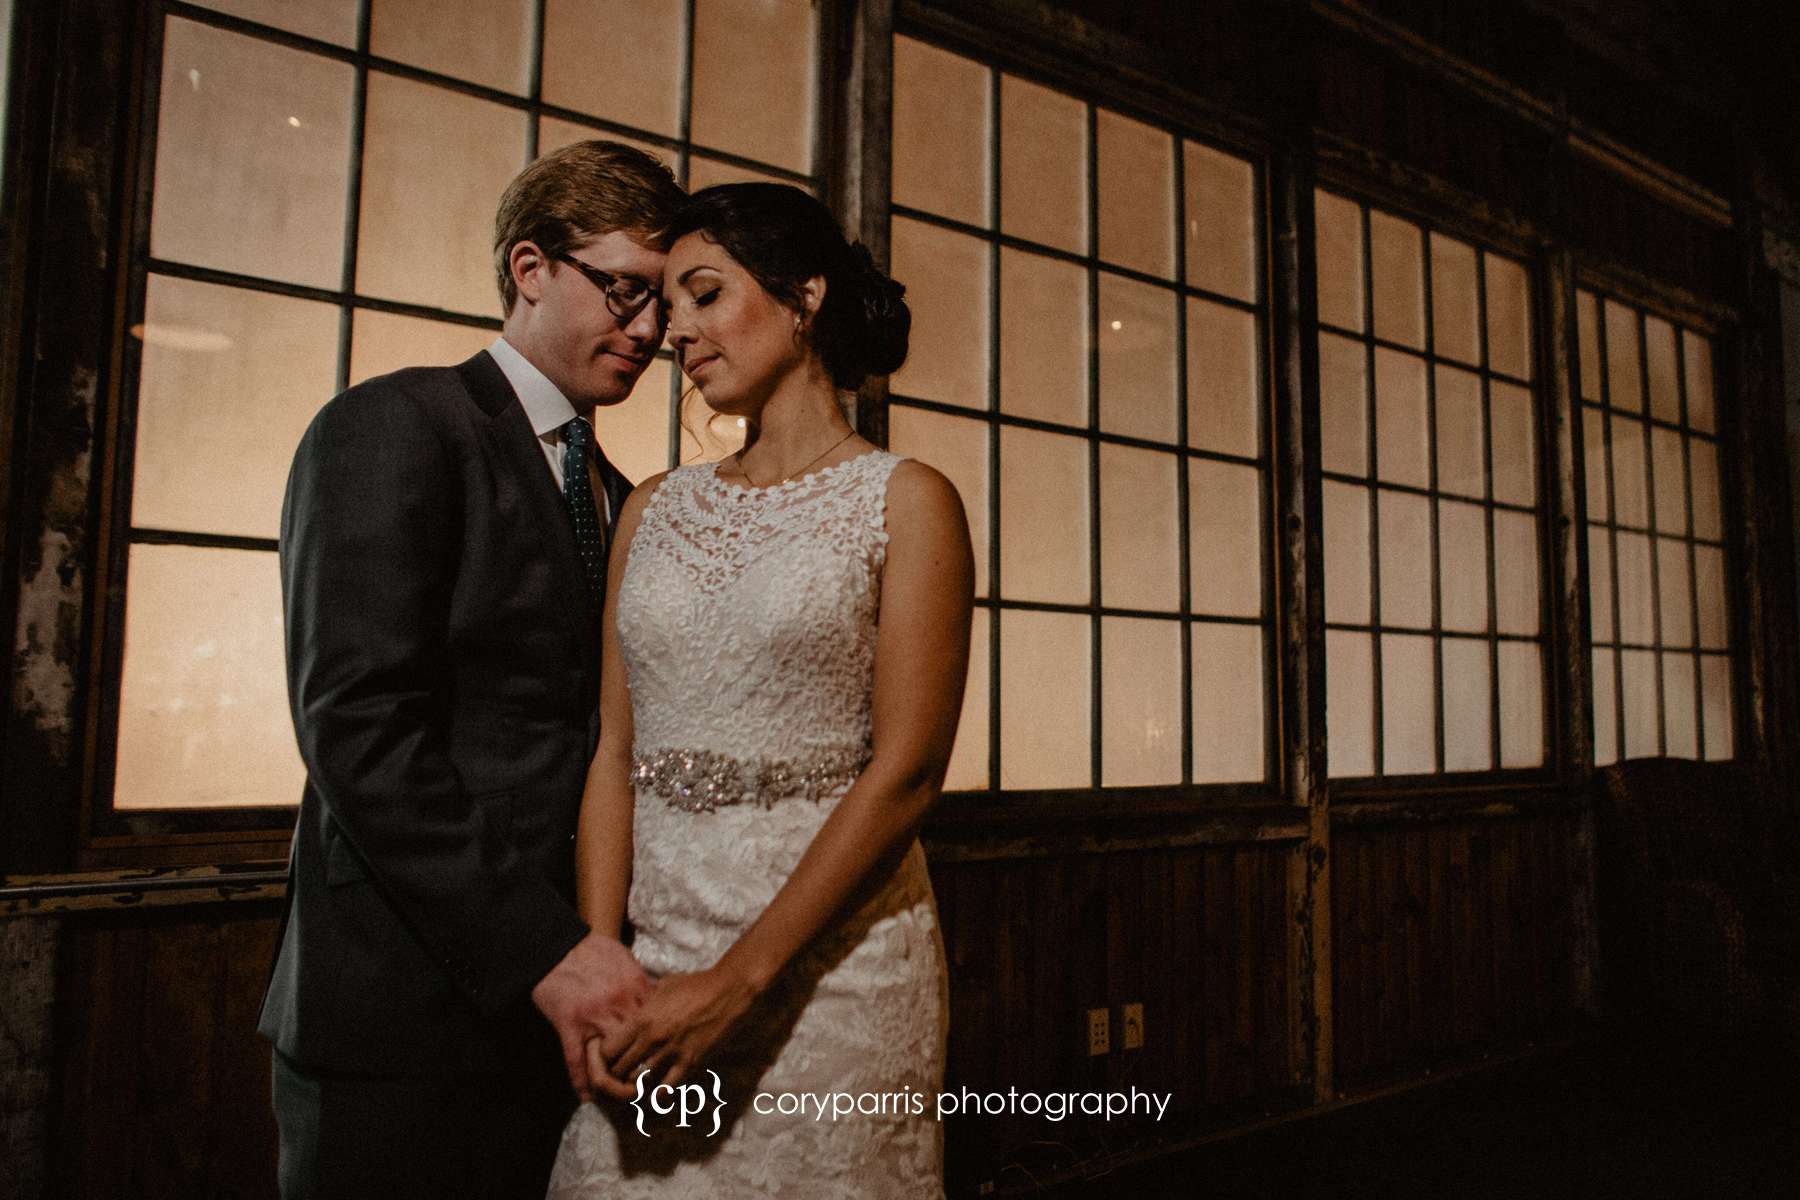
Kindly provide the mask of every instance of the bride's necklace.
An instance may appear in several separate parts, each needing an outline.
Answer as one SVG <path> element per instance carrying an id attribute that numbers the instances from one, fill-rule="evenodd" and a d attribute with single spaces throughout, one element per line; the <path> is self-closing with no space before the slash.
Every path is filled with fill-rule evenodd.
<path id="1" fill-rule="evenodd" d="M 767 484 L 758 484 L 749 474 L 744 464 L 742 451 L 737 452 L 735 456 L 737 470 L 752 486 L 760 488 L 772 487 L 789 481 L 805 472 L 855 435 L 853 429 L 799 469 L 780 479 Z"/>

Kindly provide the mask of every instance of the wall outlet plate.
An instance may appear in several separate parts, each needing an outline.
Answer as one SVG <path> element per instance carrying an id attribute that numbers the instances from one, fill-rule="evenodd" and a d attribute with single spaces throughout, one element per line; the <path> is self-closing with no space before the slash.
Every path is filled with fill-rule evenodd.
<path id="1" fill-rule="evenodd" d="M 1142 1048 L 1144 1041 L 1144 1023 L 1143 1006 L 1141 1002 L 1133 1002 L 1122 1007 L 1122 1028 L 1123 1048 L 1129 1050 Z"/>
<path id="2" fill-rule="evenodd" d="M 1107 1054 L 1110 1050 L 1110 1014 L 1107 1008 L 1088 1009 L 1087 1018 L 1087 1032 L 1088 1054 L 1094 1056 Z"/>

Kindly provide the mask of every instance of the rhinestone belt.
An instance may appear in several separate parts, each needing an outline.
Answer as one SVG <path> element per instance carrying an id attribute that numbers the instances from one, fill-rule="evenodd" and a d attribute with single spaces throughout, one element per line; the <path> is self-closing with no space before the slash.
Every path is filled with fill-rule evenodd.
<path id="1" fill-rule="evenodd" d="M 636 789 L 656 793 L 674 805 L 691 812 L 709 812 L 726 805 L 749 803 L 768 809 L 779 799 L 799 796 L 816 802 L 838 787 L 852 783 L 868 761 L 866 751 L 828 751 L 796 759 L 745 759 L 705 750 L 664 749 L 647 756 L 634 756 L 631 777 Z"/>

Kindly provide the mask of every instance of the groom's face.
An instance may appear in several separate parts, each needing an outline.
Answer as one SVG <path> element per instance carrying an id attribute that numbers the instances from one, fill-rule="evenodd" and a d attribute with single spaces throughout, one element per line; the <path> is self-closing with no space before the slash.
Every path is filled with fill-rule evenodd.
<path id="1" fill-rule="evenodd" d="M 627 398 L 663 339 L 666 309 L 657 296 L 625 315 L 615 312 L 597 278 L 566 263 L 551 261 L 544 266 L 538 301 L 539 345 L 549 362 L 537 364 L 578 408 L 617 404 Z M 660 283 L 666 254 L 661 250 L 643 246 L 626 233 L 612 231 L 571 250 L 570 256 L 588 268 L 614 278 L 640 280 L 654 288 Z"/>

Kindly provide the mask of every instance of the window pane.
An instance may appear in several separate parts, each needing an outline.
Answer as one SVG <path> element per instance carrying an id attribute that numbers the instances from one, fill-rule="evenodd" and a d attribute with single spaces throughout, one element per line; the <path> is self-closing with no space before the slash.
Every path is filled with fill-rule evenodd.
<path id="1" fill-rule="evenodd" d="M 938 469 L 957 487 L 968 520 L 975 557 L 975 595 L 988 596 L 989 533 L 988 528 L 988 427 L 984 422 L 896 405 L 890 409 L 890 448 L 894 453 L 919 459 Z"/>
<path id="2" fill-rule="evenodd" d="M 1374 328 L 1377 336 L 1420 349 L 1424 348 L 1424 308 L 1421 234 L 1419 228 L 1410 222 L 1373 210 L 1370 214 L 1370 242 L 1374 305 Z"/>
<path id="3" fill-rule="evenodd" d="M 1590 525 L 1588 530 L 1589 548 L 1590 614 L 1591 637 L 1594 641 L 1609 642 L 1614 641 L 1612 578 L 1611 536 L 1604 526 Z"/>
<path id="4" fill-rule="evenodd" d="M 1486 468 L 1484 464 L 1485 444 L 1481 412 L 1480 377 L 1472 373 L 1441 365 L 1435 367 L 1437 446 L 1437 481 L 1439 491 L 1480 498 L 1485 492 Z"/>
<path id="5" fill-rule="evenodd" d="M 1184 162 L 1186 275 L 1188 284 L 1248 301 L 1256 299 L 1257 257 L 1255 173 L 1250 163 L 1194 142 L 1183 141 Z"/>
<path id="6" fill-rule="evenodd" d="M 1487 581 L 1487 543 L 1484 512 L 1482 506 L 1441 500 L 1438 504 L 1440 569 L 1440 612 L 1442 629 L 1468 632 L 1485 632 L 1488 628 Z M 1383 573 L 1384 599 L 1388 576 Z"/>
<path id="7" fill-rule="evenodd" d="M 1442 642 L 1443 670 L 1443 719 L 1445 735 L 1445 771 L 1487 770 L 1492 768 L 1489 642 L 1485 640 L 1447 637 Z"/>
<path id="8" fill-rule="evenodd" d="M 357 274 L 357 289 L 368 294 L 460 312 L 485 315 L 499 312 L 491 249 L 495 207 L 506 185 L 525 164 L 525 114 L 441 88 L 374 72 L 369 78 Z"/>
<path id="9" fill-rule="evenodd" d="M 1711 540 L 1722 540 L 1721 501 L 1717 451 L 1714 443 L 1700 438 L 1688 438 L 1689 467 L 1692 489 L 1694 537 Z"/>
<path id="10" fill-rule="evenodd" d="M 1473 247 L 1434 232 L 1430 235 L 1432 290 L 1433 346 L 1435 354 L 1471 364 L 1480 362 L 1479 322 L 1476 253 Z"/>
<path id="11" fill-rule="evenodd" d="M 1319 336 L 1321 412 L 1321 455 L 1324 469 L 1362 476 L 1367 476 L 1367 355 L 1362 343 L 1322 331 Z"/>
<path id="12" fill-rule="evenodd" d="M 1585 406 L 1582 411 L 1584 443 L 1583 455 L 1587 516 L 1594 520 L 1610 520 L 1612 516 L 1607 487 L 1607 468 L 1606 419 L 1602 410 Z"/>
<path id="13" fill-rule="evenodd" d="M 1536 501 L 1536 434 L 1531 392 L 1515 385 L 1496 381 L 1490 384 L 1489 404 L 1493 433 L 1493 492 L 1495 500 L 1524 505 L 1534 505 Z"/>
<path id="14" fill-rule="evenodd" d="M 166 23 L 158 125 L 150 254 L 162 259 L 335 290 L 341 284 L 354 71 L 349 65 L 172 17 Z"/>
<path id="15" fill-rule="evenodd" d="M 1390 775 L 1427 773 L 1436 769 L 1435 737 L 1436 731 L 1434 720 L 1436 705 L 1432 638 L 1407 635 L 1382 635 L 1382 675 L 1383 772 Z"/>
<path id="16" fill-rule="evenodd" d="M 894 43 L 893 202 L 941 214 L 972 225 L 988 227 L 990 202 L 989 105 L 990 74 L 985 66 L 911 38 L 897 37 Z"/>
<path id="17" fill-rule="evenodd" d="M 1002 411 L 1082 427 L 1087 426 L 1088 352 L 1090 333 L 1087 272 L 1083 267 L 1047 257 L 1003 248 L 1001 255 L 1001 333 L 1000 398 Z"/>
<path id="18" fill-rule="evenodd" d="M 1537 523 L 1534 515 L 1495 509 L 1493 516 L 1494 522 L 1496 589 L 1496 628 L 1499 633 L 1535 636 L 1539 633 L 1539 608 L 1540 604 L 1537 535 Z"/>
<path id="19" fill-rule="evenodd" d="M 1102 108 L 1096 114 L 1099 256 L 1106 261 L 1165 278 L 1174 277 L 1174 209 L 1173 140 L 1166 132 Z"/>
<path id="20" fill-rule="evenodd" d="M 1011 599 L 1084 604 L 1090 601 L 1088 476 L 1087 447 L 1084 439 L 1004 426 L 1001 431 L 1001 594 Z"/>
<path id="21" fill-rule="evenodd" d="M 357 33 L 358 0 L 309 0 L 304 4 L 297 4 L 290 0 L 198 0 L 200 6 L 347 47 L 354 46 Z"/>
<path id="22" fill-rule="evenodd" d="M 1423 487 L 1429 484 L 1428 447 L 1428 425 L 1426 417 L 1426 380 L 1424 360 L 1410 354 L 1379 348 L 1375 352 L 1376 425 L 1379 473 L 1383 480 Z"/>
<path id="23" fill-rule="evenodd" d="M 1172 610 L 1179 608 L 1179 535 L 1177 457 L 1131 447 L 1103 444 L 1099 447 L 1101 488 L 1101 574 L 1102 602 L 1109 607 Z"/>
<path id="24" fill-rule="evenodd" d="M 1250 626 L 1196 622 L 1191 629 L 1193 685 L 1193 778 L 1198 783 L 1263 780 L 1265 773 L 1263 748 L 1265 695 L 1261 629 Z"/>
<path id="25" fill-rule="evenodd" d="M 1361 211 L 1356 203 L 1325 192 L 1315 192 L 1315 219 L 1318 303 L 1319 319 L 1322 323 L 1361 332 L 1364 328 L 1364 271 Z"/>
<path id="26" fill-rule="evenodd" d="M 1417 495 L 1381 489 L 1377 493 L 1380 545 L 1380 574 L 1381 620 L 1384 625 L 1426 628 L 1431 625 L 1432 611 L 1430 564 L 1431 557 L 1429 500 Z"/>
<path id="27" fill-rule="evenodd" d="M 353 318 L 349 380 L 352 386 L 373 377 L 409 367 L 456 365 L 492 344 L 498 335 L 495 330 L 477 326 L 431 321 L 367 309 L 356 309 Z"/>
<path id="28" fill-rule="evenodd" d="M 1597 403 L 1602 400 L 1599 336 L 1599 300 L 1593 293 L 1582 291 L 1577 293 L 1576 305 L 1579 361 L 1578 368 L 1580 397 Z"/>
<path id="29" fill-rule="evenodd" d="M 1008 611 L 1001 615 L 1001 786 L 1009 789 L 1091 787 L 1091 638 L 1089 617 L 1072 614 Z"/>
<path id="30" fill-rule="evenodd" d="M 1501 768 L 1520 768 L 1542 766 L 1544 761 L 1542 657 L 1540 647 L 1534 643 L 1503 641 L 1498 644 L 1501 726 Z"/>
<path id="31" fill-rule="evenodd" d="M 1102 786 L 1141 786 L 1181 782 L 1182 718 L 1180 652 L 1180 627 L 1177 622 L 1142 619 L 1104 618 L 1101 624 L 1102 646 Z"/>
<path id="32" fill-rule="evenodd" d="M 1523 266 L 1511 260 L 1484 254 L 1489 346 L 1489 365 L 1491 369 L 1519 378 L 1530 378 L 1532 373 L 1528 276 Z"/>
<path id="33" fill-rule="evenodd" d="M 370 10 L 370 50 L 375 55 L 519 95 L 528 92 L 532 49 L 532 5 L 526 0 L 374 0 Z"/>
<path id="34" fill-rule="evenodd" d="M 1660 599 L 1661 645 L 1683 647 L 1692 646 L 1692 609 L 1687 551 L 1687 545 L 1684 541 L 1668 538 L 1657 538 L 1658 570 L 1658 590 Z"/>
<path id="35" fill-rule="evenodd" d="M 1262 615 L 1262 524 L 1259 497 L 1262 475 L 1252 467 L 1191 458 L 1189 462 L 1190 598 L 1193 612 L 1215 615 L 1256 616 Z M 1361 565 L 1366 609 L 1367 542 L 1365 521 Z M 1362 489 L 1344 489 L 1362 495 Z"/>
<path id="36" fill-rule="evenodd" d="M 1728 657 L 1721 655 L 1702 655 L 1701 661 L 1702 716 L 1705 726 L 1705 757 L 1710 760 L 1728 759 L 1734 754 L 1733 727 L 1733 708 Z"/>
<path id="37" fill-rule="evenodd" d="M 1642 411 L 1643 403 L 1636 316 L 1633 311 L 1607 299 L 1604 305 L 1608 388 L 1608 402 L 1615 408 L 1632 411 Z"/>
<path id="38" fill-rule="evenodd" d="M 1654 316 L 1646 316 L 1644 330 L 1648 388 L 1652 416 L 1675 424 L 1681 420 L 1679 386 L 1677 376 L 1675 330 L 1668 322 Z"/>
<path id="39" fill-rule="evenodd" d="M 1370 634 L 1327 630 L 1327 726 L 1328 774 L 1333 777 L 1366 776 L 1374 773 L 1372 639 Z"/>
<path id="40" fill-rule="evenodd" d="M 985 789 L 989 786 L 989 734 L 990 690 L 989 611 L 976 608 L 972 617 L 969 664 L 963 704 L 944 786 L 946 790 Z"/>
<path id="41" fill-rule="evenodd" d="M 594 421 L 597 440 L 610 461 L 631 481 L 640 482 L 670 466 L 671 362 L 657 358 L 646 368 L 629 397 L 619 404 L 595 408 Z"/>
<path id="42" fill-rule="evenodd" d="M 1327 621 L 1364 624 L 1370 623 L 1370 494 L 1367 489 L 1327 480 L 1322 485 L 1325 567 L 1325 604 Z"/>
<path id="43" fill-rule="evenodd" d="M 285 485 L 293 453 L 313 415 L 335 390 L 339 313 L 335 306 L 154 275 L 148 278 L 131 520 L 137 527 L 275 538 Z"/>
<path id="44" fill-rule="evenodd" d="M 1650 433 L 1653 459 L 1654 505 L 1656 528 L 1663 533 L 1686 533 L 1688 528 L 1686 507 L 1687 491 L 1682 452 L 1682 436 L 1676 432 L 1660 427 L 1652 427 Z"/>
<path id="45" fill-rule="evenodd" d="M 119 809 L 298 804 L 304 780 L 287 702 L 278 563 L 273 553 L 176 546 L 133 545 L 130 554 L 114 804 Z"/>
<path id="46" fill-rule="evenodd" d="M 1655 757 L 1659 752 L 1660 715 L 1657 703 L 1655 654 L 1646 650 L 1622 650 L 1621 655 L 1621 680 L 1624 715 L 1625 739 L 1624 758 Z"/>
<path id="47" fill-rule="evenodd" d="M 1723 552 L 1719 548 L 1697 544 L 1694 548 L 1698 607 L 1698 622 L 1700 645 L 1707 649 L 1725 649 L 1727 645 L 1727 616 Z"/>
<path id="48" fill-rule="evenodd" d="M 1257 324 L 1253 314 L 1203 300 L 1191 299 L 1187 301 L 1187 397 L 1189 445 L 1203 449 L 1253 456 L 1259 454 L 1260 399 Z"/>
<path id="49" fill-rule="evenodd" d="M 1642 421 L 1614 415 L 1609 418 L 1612 459 L 1613 494 L 1617 521 L 1621 524 L 1642 527 L 1647 526 L 1649 521 L 1646 478 L 1645 427 Z"/>
<path id="50" fill-rule="evenodd" d="M 1715 432 L 1712 354 L 1710 340 L 1685 329 L 1682 335 L 1686 388 L 1687 420 L 1690 427 L 1705 432 Z"/>
<path id="51" fill-rule="evenodd" d="M 1686 653 L 1665 653 L 1660 656 L 1663 671 L 1664 723 L 1667 756 L 1693 759 L 1699 757 L 1698 732 L 1696 721 L 1696 687 L 1694 658 Z"/>
<path id="52" fill-rule="evenodd" d="M 807 0 L 696 0 L 692 89 L 692 134 L 695 144 L 730 152 L 800 173 L 811 172 L 816 7 Z"/>
<path id="53" fill-rule="evenodd" d="M 689 171 L 686 187 L 692 193 L 714 185 L 748 182 L 766 182 L 789 183 L 790 181 L 731 163 L 697 154 L 690 156 Z"/>
<path id="54" fill-rule="evenodd" d="M 912 316 L 909 353 L 905 364 L 892 376 L 891 388 L 898 393 L 983 409 L 988 408 L 989 247 L 977 239 L 904 218 L 895 218 L 892 224 L 893 275 L 908 288 L 907 299 Z"/>
<path id="55" fill-rule="evenodd" d="M 675 138 L 680 132 L 685 6 L 661 0 L 608 0 L 603 20 L 596 20 L 592 0 L 546 0 L 543 43 L 542 88 L 545 102 Z"/>
<path id="56" fill-rule="evenodd" d="M 1001 81 L 1002 230 L 1008 234 L 1078 253 L 1085 252 L 1087 219 L 1086 106 L 1078 100 L 1007 74 Z"/>
<path id="57" fill-rule="evenodd" d="M 1106 431 L 1173 443 L 1176 433 L 1176 371 L 1175 296 L 1165 289 L 1102 273 L 1099 282 L 1099 424 Z"/>
<path id="58" fill-rule="evenodd" d="M 1592 654 L 1594 742 L 1596 766 L 1602 766 L 1617 761 L 1617 712 L 1614 652 L 1609 649 L 1595 649 Z"/>
<path id="59" fill-rule="evenodd" d="M 627 137 L 590 126 L 546 116 L 539 119 L 538 153 L 541 157 L 576 142 L 597 139 L 616 142 L 636 147 L 668 166 L 672 173 L 678 170 L 677 153 L 673 149 Z"/>
<path id="60" fill-rule="evenodd" d="M 1617 575 L 1620 641 L 1647 644 L 1652 642 L 1654 634 L 1649 540 L 1644 534 L 1621 531 L 1616 532 Z"/>

